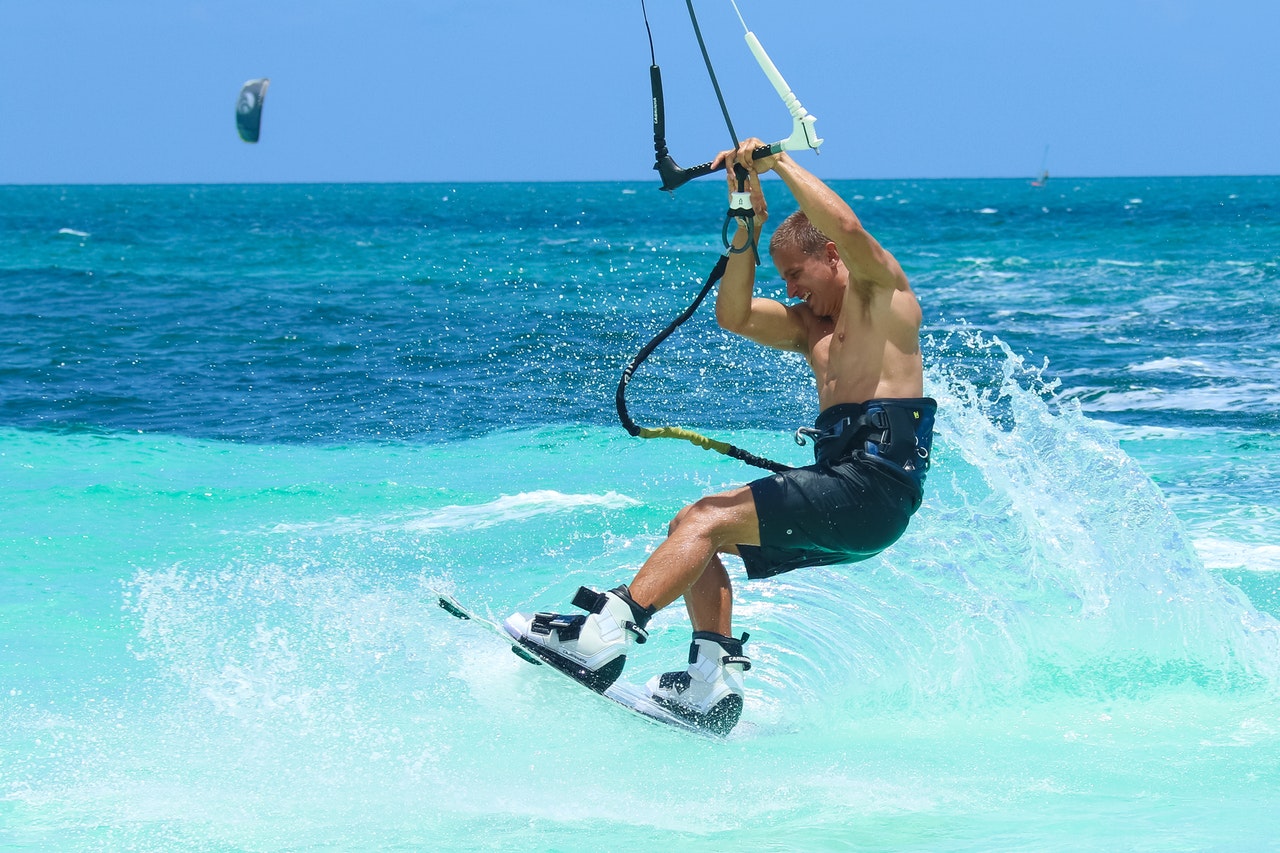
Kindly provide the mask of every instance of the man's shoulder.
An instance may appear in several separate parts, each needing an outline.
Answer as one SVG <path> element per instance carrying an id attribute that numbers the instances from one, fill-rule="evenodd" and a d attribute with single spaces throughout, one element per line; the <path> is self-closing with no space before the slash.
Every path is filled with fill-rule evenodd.
<path id="1" fill-rule="evenodd" d="M 787 310 L 801 323 L 810 335 L 817 333 L 829 332 L 833 330 L 838 317 L 819 315 L 806 303 L 801 302 L 787 306 Z"/>

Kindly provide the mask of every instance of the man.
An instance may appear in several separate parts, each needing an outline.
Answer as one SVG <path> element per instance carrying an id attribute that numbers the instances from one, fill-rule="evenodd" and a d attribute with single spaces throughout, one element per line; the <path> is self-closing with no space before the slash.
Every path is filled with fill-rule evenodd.
<path id="1" fill-rule="evenodd" d="M 739 555 L 750 579 L 764 578 L 801 567 L 860 561 L 879 553 L 898 539 L 921 502 L 936 404 L 923 396 L 920 306 L 897 260 L 868 233 L 847 203 L 785 153 L 753 161 L 751 152 L 762 143 L 750 138 L 734 151 L 721 152 L 714 164 L 724 164 L 733 190 L 735 165 L 747 169 L 755 218 L 762 224 L 768 213 L 757 174 L 773 170 L 788 187 L 801 209 L 778 227 L 769 245 L 772 259 L 796 305 L 754 296 L 755 263 L 750 251 L 731 256 L 719 288 L 715 312 L 721 327 L 768 347 L 803 353 L 816 377 L 820 412 L 814 428 L 802 431 L 815 439 L 816 464 L 767 477 L 740 488 L 706 497 L 683 509 L 671 523 L 667 537 L 649 557 L 630 584 L 601 594 L 582 587 L 573 602 L 589 615 L 513 614 L 503 625 L 511 637 L 595 690 L 603 691 L 621 674 L 629 641 L 645 642 L 647 621 L 656 612 L 683 596 L 694 631 L 688 669 L 651 678 L 646 687 L 656 701 L 685 718 L 725 733 L 735 725 L 742 709 L 745 635 L 732 638 L 732 584 L 719 554 Z M 740 221 L 734 245 L 743 247 L 748 237 Z"/>

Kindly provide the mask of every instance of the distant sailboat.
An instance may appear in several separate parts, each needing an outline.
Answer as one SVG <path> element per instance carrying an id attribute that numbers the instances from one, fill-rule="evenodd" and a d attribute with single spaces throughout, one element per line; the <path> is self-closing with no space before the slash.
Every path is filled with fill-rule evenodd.
<path id="1" fill-rule="evenodd" d="M 1049 178 L 1049 173 L 1046 167 L 1047 163 L 1047 156 L 1050 147 L 1046 144 L 1042 159 L 1039 178 L 1031 181 L 1031 186 L 1036 187 L 1044 187 Z"/>

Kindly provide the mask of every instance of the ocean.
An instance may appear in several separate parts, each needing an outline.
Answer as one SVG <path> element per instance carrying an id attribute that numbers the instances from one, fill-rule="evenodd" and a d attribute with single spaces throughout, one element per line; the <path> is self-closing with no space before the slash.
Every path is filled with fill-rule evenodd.
<path id="1" fill-rule="evenodd" d="M 688 185 L 670 197 L 651 183 L 0 187 L 0 850 L 271 851 L 664 849 L 698 851 L 1280 850 L 1280 177 L 1081 179 L 1055 177 L 1039 189 L 1019 180 L 832 181 L 908 273 L 923 305 L 926 391 L 941 403 L 926 498 L 905 537 L 877 559 L 748 583 L 735 562 L 735 624 L 753 661 L 742 724 L 725 740 L 702 739 L 641 720 L 519 660 L 499 641 L 435 606 L 445 592 L 498 619 L 515 610 L 563 608 L 579 585 L 607 588 L 628 580 L 683 505 L 761 472 L 680 441 L 632 439 L 618 424 L 613 393 L 626 362 L 692 300 L 717 257 L 725 203 L 719 180 Z M 641 425 L 683 425 L 791 465 L 809 460 L 791 434 L 817 414 L 814 386 L 802 358 L 769 352 L 719 331 L 706 305 L 639 369 L 627 397 Z M 661 611 L 627 665 L 632 681 L 682 666 L 690 636 L 680 605 Z M 759 291 L 781 297 L 784 288 L 765 257 Z M 793 207 L 779 183 L 767 184 L 776 220 Z"/>

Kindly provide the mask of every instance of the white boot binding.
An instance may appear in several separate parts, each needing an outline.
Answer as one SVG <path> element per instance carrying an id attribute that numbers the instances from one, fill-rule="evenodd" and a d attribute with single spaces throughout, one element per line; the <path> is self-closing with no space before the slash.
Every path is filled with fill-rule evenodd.
<path id="1" fill-rule="evenodd" d="M 727 735 L 739 720 L 743 706 L 743 673 L 751 668 L 751 662 L 743 655 L 743 647 L 749 636 L 745 632 L 739 640 L 713 632 L 695 631 L 690 645 L 688 670 L 661 674 L 649 681 L 647 687 L 654 701 L 678 716 L 720 735 Z"/>
<path id="2" fill-rule="evenodd" d="M 514 614 L 503 623 L 506 631 L 524 647 L 531 650 L 547 663 L 597 692 L 603 692 L 616 681 L 625 665 L 627 644 L 630 639 L 642 644 L 647 638 L 646 626 L 655 609 L 641 607 L 630 597 L 628 588 L 624 585 L 603 594 L 581 586 L 575 595 L 572 604 L 587 611 L 588 615 L 576 614 L 568 615 L 540 612 L 531 615 Z"/>

